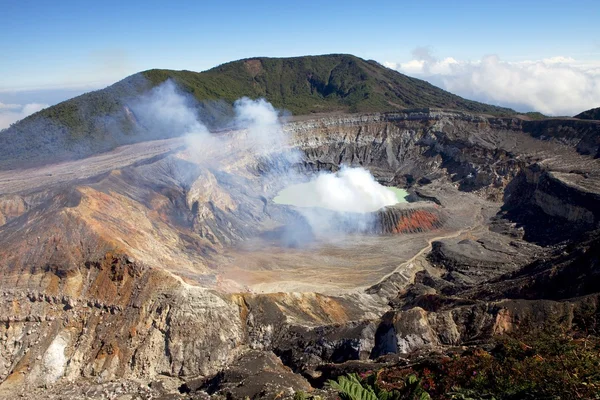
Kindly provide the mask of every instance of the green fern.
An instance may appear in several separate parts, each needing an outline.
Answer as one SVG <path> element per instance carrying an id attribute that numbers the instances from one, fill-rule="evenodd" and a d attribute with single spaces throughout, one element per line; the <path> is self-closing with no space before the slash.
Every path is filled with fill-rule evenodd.
<path id="1" fill-rule="evenodd" d="M 406 398 L 413 400 L 430 400 L 430 395 L 422 388 L 420 379 L 415 375 L 408 376 L 405 383 L 407 397 L 397 390 L 387 391 L 381 388 L 377 384 L 377 375 L 373 374 L 362 380 L 354 373 L 339 377 L 337 381 L 328 381 L 329 387 L 337 391 L 342 400 L 401 400 Z"/>
<path id="2" fill-rule="evenodd" d="M 344 376 L 339 376 L 337 382 L 332 380 L 328 381 L 329 386 L 338 392 L 342 400 L 379 400 L 373 389 L 367 385 L 367 387 L 363 386 L 358 376 L 355 373 Z"/>
<path id="3" fill-rule="evenodd" d="M 410 394 L 409 399 L 414 400 L 430 400 L 431 398 L 429 394 L 422 388 L 421 384 L 421 380 L 416 375 L 412 374 L 406 378 L 405 384 Z"/>
<path id="4" fill-rule="evenodd" d="M 317 395 L 312 395 L 304 391 L 300 390 L 294 393 L 293 400 L 321 400 L 321 397 Z"/>
<path id="5" fill-rule="evenodd" d="M 293 400 L 308 400 L 309 398 L 308 394 L 305 392 L 301 390 L 294 392 Z"/>

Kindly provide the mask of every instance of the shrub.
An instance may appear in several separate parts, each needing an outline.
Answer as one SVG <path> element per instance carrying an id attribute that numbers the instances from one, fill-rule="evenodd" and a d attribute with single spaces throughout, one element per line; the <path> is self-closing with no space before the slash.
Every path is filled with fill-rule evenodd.
<path id="1" fill-rule="evenodd" d="M 486 399 L 505 400 L 528 399 L 600 399 L 600 339 L 595 336 L 580 336 L 557 331 L 553 332 L 534 332 L 524 336 L 505 336 L 496 339 L 496 346 L 491 350 L 473 349 L 459 355 L 427 360 L 411 367 L 387 367 L 361 379 L 354 374 L 339 378 L 337 382 L 330 383 L 330 387 L 338 391 L 342 399 L 422 399 L 426 398 L 441 399 Z"/>

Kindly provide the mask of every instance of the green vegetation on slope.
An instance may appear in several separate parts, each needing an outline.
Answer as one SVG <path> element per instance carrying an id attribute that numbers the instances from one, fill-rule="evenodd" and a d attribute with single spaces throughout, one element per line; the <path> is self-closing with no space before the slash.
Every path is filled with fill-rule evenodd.
<path id="1" fill-rule="evenodd" d="M 408 77 L 372 61 L 368 61 L 349 55 L 325 55 L 288 58 L 256 58 L 230 62 L 204 72 L 161 70 L 151 70 L 133 75 L 107 88 L 85 94 L 46 109 L 15 124 L 0 134 L 0 168 L 6 168 L 83 157 L 129 143 L 156 138 L 148 135 L 125 108 L 135 97 L 170 79 L 175 82 L 180 90 L 194 97 L 198 102 L 198 114 L 209 127 L 216 127 L 231 114 L 231 105 L 236 99 L 246 96 L 253 98 L 264 97 L 276 107 L 290 111 L 294 115 L 328 112 L 381 112 L 398 110 L 404 108 L 444 108 L 499 115 L 515 114 L 512 110 L 463 99 L 421 80 Z M 171 132 L 160 136 L 176 134 Z"/>
<path id="2" fill-rule="evenodd" d="M 446 108 L 494 114 L 514 114 L 513 110 L 493 106 L 464 99 L 436 87 L 424 81 L 406 76 L 384 67 L 373 61 L 368 61 L 349 55 L 328 55 L 287 58 L 256 58 L 230 62 L 201 73 L 186 71 L 152 70 L 143 73 L 154 86 L 170 78 L 176 81 L 182 89 L 190 93 L 200 101 L 208 99 L 222 99 L 231 102 L 242 96 L 264 97 L 276 107 L 287 109 L 295 115 L 333 111 L 356 112 L 392 111 L 404 108 L 420 108 L 425 107 Z"/>
<path id="3" fill-rule="evenodd" d="M 600 107 L 596 108 L 594 108 L 583 112 L 573 117 L 576 118 L 581 119 L 596 120 L 600 120 Z"/>
<path id="4" fill-rule="evenodd" d="M 539 120 L 548 119 L 549 117 L 539 112 L 528 112 L 521 114 L 528 119 L 533 120 Z"/>
<path id="5" fill-rule="evenodd" d="M 0 132 L 0 146 L 3 150 L 0 154 L 0 169 L 28 167 L 44 163 L 75 159 L 110 150 L 120 145 L 132 143 L 151 138 L 143 134 L 133 119 L 128 116 L 125 107 L 129 101 L 151 89 L 150 82 L 141 75 L 136 74 L 101 90 L 89 92 L 40 111 L 14 124 L 10 127 Z"/>
<path id="6" fill-rule="evenodd" d="M 377 371 L 365 374 L 360 378 L 355 375 L 340 377 L 332 387 L 344 399 L 394 400 L 431 398 L 443 400 L 458 399 L 467 400 L 488 399 L 505 400 L 528 399 L 600 399 L 600 340 L 594 335 L 574 336 L 556 331 L 532 332 L 523 336 L 506 336 L 498 338 L 496 347 L 491 350 L 475 349 L 449 357 L 438 357 L 423 361 L 412 366 L 387 367 Z"/>

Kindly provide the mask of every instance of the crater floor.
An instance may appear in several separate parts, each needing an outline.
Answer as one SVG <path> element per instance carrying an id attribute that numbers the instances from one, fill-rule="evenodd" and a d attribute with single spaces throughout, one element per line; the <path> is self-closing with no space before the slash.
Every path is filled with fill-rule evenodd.
<path id="1" fill-rule="evenodd" d="M 187 157 L 180 140 L 172 139 L 125 146 L 114 151 L 85 159 L 32 169 L 0 172 L 0 189 L 5 196 L 20 195 L 29 202 L 52 202 L 57 194 L 74 187 L 84 200 L 66 210 L 74 210 L 96 234 L 108 242 L 117 244 L 117 249 L 151 266 L 158 265 L 189 284 L 234 293 L 314 292 L 332 295 L 361 291 L 381 282 L 395 272 L 410 270 L 410 262 L 431 248 L 433 241 L 465 235 L 485 228 L 489 217 L 498 212 L 500 204 L 483 200 L 477 195 L 460 191 L 449 182 L 443 180 L 420 189 L 424 198 L 414 203 L 404 203 L 394 206 L 404 210 L 427 208 L 443 209 L 448 217 L 440 227 L 427 226 L 428 221 L 408 218 L 402 223 L 407 225 L 403 232 L 359 234 L 338 232 L 326 237 L 321 236 L 300 246 L 283 246 L 266 234 L 283 223 L 279 217 L 269 218 L 259 223 L 251 235 L 235 240 L 233 244 L 211 243 L 202 233 L 198 236 L 187 230 L 173 214 L 181 212 L 169 197 L 164 196 L 165 190 L 181 190 L 190 194 L 195 190 L 208 191 L 200 194 L 213 207 L 234 211 L 245 199 L 209 172 L 197 178 L 204 186 L 194 189 L 195 183 L 176 181 L 182 177 L 173 171 Z M 270 190 L 265 209 L 267 214 L 284 215 L 294 211 L 295 207 L 276 203 L 276 190 Z M 227 221 L 219 221 L 220 215 L 213 214 L 208 218 L 223 226 Z M 235 175 L 245 173 L 234 168 L 231 172 Z M 394 188 L 404 198 L 405 190 Z M 108 219 L 121 218 L 107 226 Z"/>
<path id="2" fill-rule="evenodd" d="M 209 265 L 215 273 L 219 287 L 229 291 L 250 291 L 256 293 L 291 292 L 315 292 L 333 295 L 364 290 L 379 283 L 393 273 L 409 270 L 411 261 L 431 248 L 432 241 L 463 236 L 473 238 L 487 231 L 488 218 L 499 210 L 499 204 L 482 200 L 475 195 L 460 192 L 447 182 L 428 189 L 427 193 L 438 200 L 441 208 L 448 211 L 449 217 L 442 228 L 418 232 L 382 235 L 368 234 L 339 234 L 319 239 L 297 248 L 279 246 L 276 241 L 258 237 L 247 240 L 224 251 L 223 255 Z M 403 208 L 421 207 L 420 202 L 403 204 Z"/>

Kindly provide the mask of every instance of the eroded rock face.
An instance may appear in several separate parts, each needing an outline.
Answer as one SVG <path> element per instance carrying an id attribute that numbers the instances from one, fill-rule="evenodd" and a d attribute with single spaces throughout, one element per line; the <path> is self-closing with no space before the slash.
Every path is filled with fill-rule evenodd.
<path id="1" fill-rule="evenodd" d="M 17 278 L 28 283 L 3 293 L 3 302 L 13 306 L 2 309 L 3 331 L 2 373 L 5 387 L 15 383 L 51 383 L 63 377 L 97 376 L 106 379 L 117 376 L 132 377 L 166 375 L 170 376 L 206 374 L 231 361 L 245 338 L 237 305 L 230 299 L 204 289 L 182 284 L 180 280 L 159 270 L 141 267 L 124 257 L 108 256 L 102 260 L 71 270 L 61 279 L 61 271 L 33 274 L 27 280 L 22 274 Z"/>
<path id="2" fill-rule="evenodd" d="M 307 173 L 336 170 L 343 164 L 367 167 L 381 183 L 408 187 L 414 203 L 385 208 L 376 212 L 364 241 L 388 240 L 372 258 L 383 258 L 382 264 L 365 267 L 355 260 L 357 269 L 332 270 L 332 258 L 339 248 L 325 248 L 313 266 L 322 280 L 350 281 L 353 274 L 376 274 L 375 285 L 349 287 L 314 281 L 315 290 L 289 291 L 290 282 L 281 283 L 281 290 L 249 292 L 244 283 L 281 274 L 287 251 L 270 243 L 275 228 L 297 223 L 299 213 L 270 201 L 285 182 L 264 179 L 283 167 L 276 156 L 269 158 L 238 157 L 225 168 L 195 164 L 166 143 L 164 153 L 149 149 L 147 159 L 116 160 L 117 170 L 105 159 L 87 169 L 86 175 L 71 183 L 66 176 L 73 171 L 54 168 L 52 177 L 27 180 L 13 191 L 0 174 L 0 294 L 0 377 L 3 393 L 25 385 L 59 387 L 69 380 L 158 379 L 209 381 L 219 370 L 210 391 L 236 397 L 311 389 L 299 374 L 314 377 L 324 363 L 365 362 L 387 354 L 404 354 L 484 341 L 492 335 L 546 322 L 551 315 L 566 324 L 582 319 L 583 309 L 597 311 L 597 239 L 592 232 L 599 228 L 600 168 L 598 158 L 598 124 L 584 121 L 532 122 L 434 110 L 416 112 L 339 116 L 294 122 L 285 126 L 291 141 L 306 157 L 294 168 Z M 279 259 L 260 270 L 234 269 L 226 275 L 220 268 L 231 256 L 230 249 L 258 238 L 271 247 L 256 248 Z M 408 256 L 391 266 L 385 264 L 386 250 L 403 245 Z M 302 275 L 304 258 L 299 256 L 291 261 L 300 267 L 290 274 Z M 183 396 L 175 386 L 167 391 Z"/>
<path id="3" fill-rule="evenodd" d="M 523 169 L 506 190 L 504 207 L 507 217 L 521 224 L 526 228 L 527 240 L 550 244 L 559 242 L 577 234 L 598 228 L 600 224 L 600 212 L 597 206 L 600 199 L 598 192 L 597 182 L 595 177 L 597 173 L 592 171 L 573 170 L 569 168 L 569 172 L 555 171 L 549 171 L 542 165 L 536 164 L 530 167 Z M 554 229 L 558 225 L 564 225 L 562 229 Z"/>
<path id="4" fill-rule="evenodd" d="M 23 198 L 17 195 L 6 195 L 4 196 L 0 196 L 0 226 L 13 219 L 21 215 L 26 212 L 27 206 Z"/>

